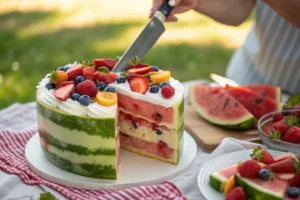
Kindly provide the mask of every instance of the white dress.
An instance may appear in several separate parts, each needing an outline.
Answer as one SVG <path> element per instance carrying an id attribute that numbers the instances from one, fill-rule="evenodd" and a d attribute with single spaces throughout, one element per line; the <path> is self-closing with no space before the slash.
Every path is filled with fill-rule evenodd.
<path id="1" fill-rule="evenodd" d="M 283 91 L 287 93 L 300 93 L 300 30 L 277 13 L 270 7 L 260 0 L 259 0 L 256 2 L 256 20 L 250 32 L 247 37 L 244 45 L 234 53 L 226 72 L 226 76 L 234 80 L 239 84 L 263 83 L 276 85 L 282 88 Z"/>

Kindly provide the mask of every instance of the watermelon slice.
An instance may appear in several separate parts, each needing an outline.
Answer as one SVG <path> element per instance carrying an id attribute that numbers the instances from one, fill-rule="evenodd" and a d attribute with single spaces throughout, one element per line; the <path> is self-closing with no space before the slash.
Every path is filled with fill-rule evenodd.
<path id="1" fill-rule="evenodd" d="M 263 97 L 267 97 L 271 99 L 276 101 L 277 102 L 281 102 L 281 89 L 278 87 L 270 85 L 264 84 L 250 84 L 252 85 L 248 85 L 242 86 L 250 90 L 259 94 Z"/>
<path id="2" fill-rule="evenodd" d="M 257 200 L 264 200 L 262 199 L 271 200 L 281 200 L 284 198 L 285 194 L 288 184 L 286 181 L 280 180 L 275 178 L 271 181 L 266 181 L 259 178 L 249 178 L 241 177 L 240 175 L 236 174 L 236 184 L 237 186 L 241 186 L 244 190 L 246 194 L 248 199 Z"/>
<path id="3" fill-rule="evenodd" d="M 216 190 L 220 192 L 224 192 L 224 189 L 225 185 L 229 178 L 237 173 L 237 168 L 238 164 L 231 166 L 227 168 L 220 170 L 211 174 L 210 177 L 210 185 Z"/>
<path id="4" fill-rule="evenodd" d="M 251 90 L 244 87 L 233 87 L 228 85 L 227 84 L 225 88 L 227 92 L 239 102 L 247 109 L 257 118 L 255 119 L 259 119 L 264 115 L 270 112 L 276 111 L 281 109 L 281 104 L 267 97 L 262 97 L 259 94 L 252 91 Z"/>
<path id="5" fill-rule="evenodd" d="M 252 114 L 242 105 L 235 100 L 232 96 L 228 94 L 224 88 L 218 87 L 211 87 L 207 85 L 199 84 L 194 84 L 190 86 L 189 101 L 199 115 L 204 119 L 212 123 L 226 128 L 233 129 L 247 129 L 255 127 L 256 120 Z"/>

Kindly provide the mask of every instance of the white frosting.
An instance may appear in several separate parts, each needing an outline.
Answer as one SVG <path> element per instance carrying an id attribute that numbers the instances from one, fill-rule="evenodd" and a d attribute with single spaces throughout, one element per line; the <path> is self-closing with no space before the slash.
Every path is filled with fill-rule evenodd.
<path id="1" fill-rule="evenodd" d="M 171 107 L 182 100 L 183 96 L 184 89 L 180 82 L 172 78 L 170 78 L 169 82 L 171 86 L 175 89 L 175 92 L 174 96 L 169 99 L 164 98 L 161 94 L 161 90 L 157 93 L 150 93 L 149 89 L 145 94 L 134 92 L 131 91 L 131 90 L 128 82 L 123 83 L 119 84 L 116 82 L 109 84 L 109 86 L 114 87 L 118 93 L 129 96 L 132 98 L 150 102 L 154 104 L 160 105 L 166 107 Z"/>
<path id="2" fill-rule="evenodd" d="M 38 96 L 37 94 L 38 100 L 51 107 L 57 108 L 60 104 L 60 101 L 55 97 L 53 93 L 54 93 L 54 91 L 52 88 L 51 90 L 45 89 L 46 90 L 42 89 L 38 89 Z"/>
<path id="3" fill-rule="evenodd" d="M 85 106 L 81 105 L 78 101 L 73 101 L 73 100 L 69 98 L 65 101 L 62 101 L 60 105 L 59 104 L 59 109 L 64 112 L 69 114 L 79 116 L 83 116 L 87 115 L 88 110 L 87 106 Z"/>
<path id="4" fill-rule="evenodd" d="M 92 103 L 88 106 L 88 110 L 87 115 L 91 117 L 98 118 L 114 118 L 116 116 L 117 104 L 115 104 L 111 106 L 103 106 L 97 103 Z"/>

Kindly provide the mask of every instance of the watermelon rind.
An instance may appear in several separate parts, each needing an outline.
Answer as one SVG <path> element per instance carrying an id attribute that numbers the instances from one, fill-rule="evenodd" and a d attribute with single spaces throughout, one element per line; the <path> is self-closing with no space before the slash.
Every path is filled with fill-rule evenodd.
<path id="1" fill-rule="evenodd" d="M 256 118 L 249 112 L 247 115 L 242 116 L 237 120 L 219 118 L 216 116 L 209 115 L 206 111 L 205 108 L 200 106 L 193 97 L 193 87 L 191 84 L 189 91 L 189 104 L 191 104 L 195 109 L 198 114 L 205 120 L 211 123 L 228 129 L 232 129 L 243 130 L 250 129 L 255 127 L 257 122 Z"/>
<path id="2" fill-rule="evenodd" d="M 255 200 L 278 200 L 283 200 L 284 196 L 284 194 L 283 193 L 273 192 L 273 191 L 262 188 L 261 186 L 251 181 L 250 179 L 239 176 L 241 175 L 236 174 L 235 179 L 236 182 L 236 186 L 239 186 L 243 188 L 245 192 L 248 199 Z"/>
<path id="3" fill-rule="evenodd" d="M 216 172 L 216 173 L 211 174 L 210 177 L 210 182 L 209 182 L 211 186 L 212 187 L 216 190 L 220 192 L 224 192 L 224 189 L 227 179 Z"/>

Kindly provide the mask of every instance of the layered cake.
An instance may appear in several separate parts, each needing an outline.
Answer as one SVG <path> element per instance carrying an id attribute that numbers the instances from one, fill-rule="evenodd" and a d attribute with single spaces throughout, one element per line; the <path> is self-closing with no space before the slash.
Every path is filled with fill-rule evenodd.
<path id="1" fill-rule="evenodd" d="M 48 74 L 41 81 L 37 87 L 37 103 L 38 127 L 41 146 L 48 160 L 63 169 L 78 174 L 96 178 L 117 179 L 119 166 L 122 167 L 119 161 L 119 148 L 144 156 L 177 165 L 179 161 L 183 142 L 183 87 L 179 82 L 171 77 L 170 71 L 164 71 L 155 66 L 149 66 L 139 62 L 135 59 L 128 66 L 127 70 L 121 73 L 110 72 L 116 63 L 115 59 L 96 59 L 92 61 L 82 61 L 60 67 Z"/>

